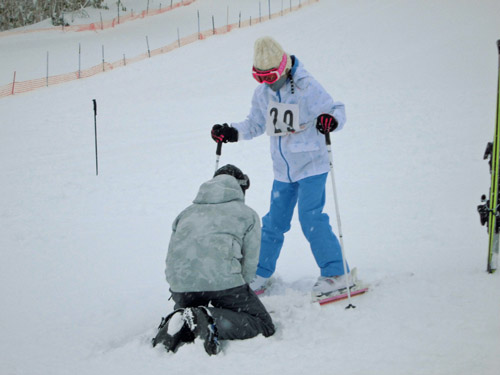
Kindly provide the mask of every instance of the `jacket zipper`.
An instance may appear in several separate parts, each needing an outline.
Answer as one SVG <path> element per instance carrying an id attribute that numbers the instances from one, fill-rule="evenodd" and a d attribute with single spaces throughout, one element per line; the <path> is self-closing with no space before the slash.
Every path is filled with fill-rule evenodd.
<path id="1" fill-rule="evenodd" d="M 290 174 L 290 168 L 289 164 L 284 155 L 282 149 L 282 136 L 279 136 L 279 150 L 280 154 L 284 161 L 286 165 L 287 171 L 287 176 L 290 182 L 291 184 L 292 182 L 292 180 Z M 281 98 L 280 89 L 279 91 L 278 89 L 277 94 L 279 101 L 280 104 L 281 102 Z"/>

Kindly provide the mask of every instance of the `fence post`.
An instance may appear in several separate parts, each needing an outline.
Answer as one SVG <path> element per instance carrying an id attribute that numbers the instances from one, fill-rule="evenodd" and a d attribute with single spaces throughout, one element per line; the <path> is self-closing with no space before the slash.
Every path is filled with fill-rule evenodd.
<path id="1" fill-rule="evenodd" d="M 212 14 L 212 18 L 213 30 L 213 36 L 215 33 L 215 26 L 214 21 L 214 17 Z"/>
<path id="2" fill-rule="evenodd" d="M 146 37 L 147 47 L 148 53 L 148 57 L 151 57 L 149 44 L 148 37 L 147 35 Z"/>
<path id="3" fill-rule="evenodd" d="M 82 78 L 81 77 L 81 43 L 79 43 L 79 50 L 78 67 L 78 79 Z"/>
<path id="4" fill-rule="evenodd" d="M 177 27 L 177 31 L 178 41 L 178 47 L 182 46 L 181 45 L 180 42 L 180 38 L 179 27 Z"/>
<path id="5" fill-rule="evenodd" d="M 16 73 L 16 71 L 14 71 L 14 75 L 13 79 L 12 90 L 11 94 L 14 95 L 15 89 Z"/>
<path id="6" fill-rule="evenodd" d="M 199 10 L 197 10 L 198 24 L 198 39 L 201 39 L 200 22 L 200 17 Z"/>
<path id="7" fill-rule="evenodd" d="M 49 69 L 49 51 L 47 51 L 47 59 L 46 76 L 46 87 L 48 87 L 48 83 Z"/>
<path id="8" fill-rule="evenodd" d="M 105 70 L 105 64 L 104 49 L 104 45 L 102 45 L 102 61 L 103 73 Z"/>

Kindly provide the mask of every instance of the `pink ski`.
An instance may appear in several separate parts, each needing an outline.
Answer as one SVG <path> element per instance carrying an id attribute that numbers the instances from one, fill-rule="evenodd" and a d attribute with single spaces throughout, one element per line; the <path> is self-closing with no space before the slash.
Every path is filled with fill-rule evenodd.
<path id="1" fill-rule="evenodd" d="M 322 305 L 338 301 L 344 299 L 348 298 L 348 296 L 347 292 L 344 293 L 332 296 L 317 300 L 316 302 L 317 302 L 321 305 Z M 365 293 L 370 288 L 366 287 L 363 287 L 363 288 L 355 290 L 350 290 L 351 297 L 359 295 Z"/>

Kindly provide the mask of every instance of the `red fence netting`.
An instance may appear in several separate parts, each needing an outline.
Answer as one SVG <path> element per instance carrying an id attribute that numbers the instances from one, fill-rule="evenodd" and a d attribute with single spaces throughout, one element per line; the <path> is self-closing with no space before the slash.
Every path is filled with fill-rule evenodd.
<path id="1" fill-rule="evenodd" d="M 6 37 L 19 34 L 33 33 L 35 32 L 60 30 L 77 32 L 86 31 L 94 31 L 112 28 L 120 24 L 130 21 L 160 14 L 173 10 L 182 6 L 187 6 L 195 2 L 197 0 L 184 0 L 182 1 L 167 7 L 159 9 L 144 10 L 140 12 L 134 13 L 132 10 L 130 13 L 124 14 L 111 20 L 101 21 L 82 25 L 62 26 L 45 28 L 22 30 L 4 31 L 0 33 L 0 37 Z"/>
<path id="2" fill-rule="evenodd" d="M 104 62 L 90 68 L 78 71 L 24 81 L 15 82 L 15 72 L 13 82 L 0 87 L 0 98 L 22 93 L 53 85 L 93 76 L 97 74 L 143 60 L 147 58 L 170 52 L 175 49 L 194 42 L 198 40 L 202 40 L 214 35 L 220 35 L 229 32 L 233 29 L 247 27 L 264 22 L 277 17 L 285 15 L 298 10 L 302 7 L 314 3 L 319 2 L 319 0 L 305 0 L 298 5 L 275 13 L 269 16 L 247 20 L 200 32 L 181 38 L 169 44 L 128 59 L 124 58 L 114 62 Z M 175 6 L 148 12 L 144 11 L 136 15 L 130 15 L 128 18 L 120 17 L 120 23 L 135 19 L 162 13 L 180 6 L 188 5 L 197 0 L 184 0 L 184 1 L 175 5 Z M 66 29 L 70 28 L 74 31 L 81 31 L 94 30 L 116 26 L 116 19 L 97 25 L 94 23 L 88 25 L 74 26 L 67 27 Z M 38 30 L 43 31 L 48 29 Z"/>

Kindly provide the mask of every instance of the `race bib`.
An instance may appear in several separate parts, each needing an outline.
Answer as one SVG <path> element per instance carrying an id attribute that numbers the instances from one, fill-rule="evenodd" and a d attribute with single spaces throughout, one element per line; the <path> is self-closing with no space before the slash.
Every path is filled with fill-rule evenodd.
<path id="1" fill-rule="evenodd" d="M 279 136 L 291 134 L 301 130 L 299 124 L 299 105 L 295 104 L 279 103 L 270 101 L 267 111 L 266 126 L 266 133 L 270 136 Z"/>

